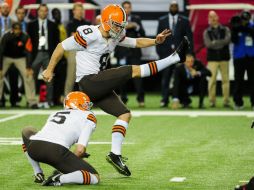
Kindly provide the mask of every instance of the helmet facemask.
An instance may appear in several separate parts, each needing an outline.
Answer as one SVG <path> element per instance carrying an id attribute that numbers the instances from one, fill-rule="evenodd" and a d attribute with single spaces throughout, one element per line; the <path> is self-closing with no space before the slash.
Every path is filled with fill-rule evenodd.
<path id="1" fill-rule="evenodd" d="M 118 39 L 125 28 L 127 24 L 128 23 L 124 21 L 121 23 L 116 22 L 111 19 L 109 19 L 109 23 L 108 24 L 110 27 L 109 33 L 110 37 L 114 39 Z"/>
<path id="2" fill-rule="evenodd" d="M 82 106 L 81 104 L 82 108 L 83 108 L 88 111 L 91 110 L 91 109 L 93 105 L 93 103 L 91 102 L 85 102 Z"/>

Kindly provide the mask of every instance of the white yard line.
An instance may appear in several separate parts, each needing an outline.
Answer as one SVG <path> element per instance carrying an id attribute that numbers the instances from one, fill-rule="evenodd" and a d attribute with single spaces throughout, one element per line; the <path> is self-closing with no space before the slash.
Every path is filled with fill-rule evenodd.
<path id="1" fill-rule="evenodd" d="M 6 122 L 7 121 L 12 120 L 25 116 L 26 114 L 19 112 L 20 113 L 15 113 L 16 115 L 11 116 L 4 118 L 0 119 L 0 123 Z M 4 112 L 2 113 L 3 114 L 4 114 Z M 5 113 L 6 114 L 7 114 L 9 113 Z"/>
<path id="2" fill-rule="evenodd" d="M 21 145 L 22 143 L 22 142 L 21 138 L 13 137 L 0 137 L 0 146 L 3 145 Z M 110 145 L 111 143 L 112 142 L 99 141 L 95 141 L 93 142 L 89 142 L 89 145 Z M 129 145 L 133 144 L 135 143 L 130 143 L 126 142 L 128 143 L 124 143 L 122 144 Z"/>
<path id="3" fill-rule="evenodd" d="M 174 177 L 170 179 L 170 182 L 184 182 L 186 179 L 186 177 Z"/>
<path id="4" fill-rule="evenodd" d="M 191 117 L 206 116 L 239 116 L 254 117 L 254 111 L 195 111 L 197 110 L 189 111 L 156 111 L 158 110 L 144 111 L 136 110 L 131 112 L 133 116 L 137 117 L 144 116 L 187 116 Z M 9 114 L 28 115 L 48 115 L 52 113 L 58 111 L 56 110 L 0 110 L 0 114 Z M 108 114 L 102 111 L 96 111 L 98 110 L 94 111 L 95 115 L 108 115 Z M 21 116 L 10 116 L 12 117 L 8 117 L 8 118 L 15 117 L 23 117 Z M 8 119 L 6 118 L 2 118 L 4 119 L 0 119 L 0 121 L 3 120 Z"/>

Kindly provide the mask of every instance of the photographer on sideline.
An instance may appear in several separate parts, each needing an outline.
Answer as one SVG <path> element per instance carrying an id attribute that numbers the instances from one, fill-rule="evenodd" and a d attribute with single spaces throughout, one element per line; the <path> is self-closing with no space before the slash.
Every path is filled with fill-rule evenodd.
<path id="1" fill-rule="evenodd" d="M 242 98 L 243 94 L 243 89 L 244 75 L 245 71 L 247 71 L 250 93 L 250 99 L 253 110 L 254 108 L 254 52 L 254 23 L 250 21 L 251 15 L 249 11 L 244 11 L 238 16 L 233 16 L 230 23 L 232 27 L 231 30 L 231 40 L 233 43 L 233 52 L 234 72 L 235 82 L 234 97 L 233 97 L 235 105 L 235 109 L 238 110 L 243 109 L 244 103 Z"/>

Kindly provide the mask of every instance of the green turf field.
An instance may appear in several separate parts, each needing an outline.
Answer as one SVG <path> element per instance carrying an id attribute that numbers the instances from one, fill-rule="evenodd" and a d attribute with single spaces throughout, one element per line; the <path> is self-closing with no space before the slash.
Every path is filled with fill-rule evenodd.
<path id="1" fill-rule="evenodd" d="M 124 177 L 117 173 L 105 160 L 105 156 L 110 149 L 110 145 L 98 145 L 92 144 L 88 147 L 88 151 L 92 156 L 86 160 L 97 169 L 101 176 L 101 184 L 94 186 L 80 186 L 76 185 L 72 186 L 57 187 L 57 189 L 140 189 L 201 190 L 231 190 L 242 180 L 248 180 L 254 173 L 253 167 L 254 156 L 254 131 L 250 129 L 252 118 L 238 116 L 230 117 L 211 116 L 201 117 L 173 116 L 141 116 L 132 118 L 132 122 L 127 132 L 126 143 L 130 143 L 123 146 L 123 156 L 127 156 L 129 159 L 127 163 L 132 173 L 132 177 Z M 33 183 L 33 172 L 24 155 L 20 145 L 0 145 L 0 190 L 33 189 L 51 189 Z M 0 123 L 0 138 L 20 137 L 20 132 L 23 127 L 28 126 L 33 126 L 39 129 L 45 121 L 48 115 L 27 115 L 19 118 Z M 114 117 L 98 115 L 98 126 L 91 140 L 93 142 L 111 142 L 111 127 L 114 121 Z M 186 181 L 179 183 L 169 181 L 174 177 L 186 177 Z M 51 173 L 53 169 L 43 164 L 44 171 L 47 176 Z M 1 118 L 11 116 L 9 115 L 1 115 Z"/>
<path id="2" fill-rule="evenodd" d="M 101 184 L 94 186 L 64 186 L 56 189 L 159 189 L 182 190 L 186 189 L 193 190 L 233 190 L 235 185 L 241 183 L 238 181 L 247 180 L 254 174 L 253 168 L 254 143 L 253 139 L 254 135 L 254 131 L 250 130 L 250 125 L 253 118 L 242 116 L 221 116 L 203 116 L 199 117 L 177 116 L 160 116 L 156 115 L 133 117 L 131 124 L 127 132 L 126 143 L 123 147 L 123 156 L 127 156 L 129 159 L 127 163 L 132 173 L 132 177 L 124 177 L 117 173 L 105 160 L 105 156 L 110 149 L 110 144 L 102 145 L 91 144 L 87 149 L 91 156 L 87 161 L 91 163 L 99 172 L 101 176 Z M 48 115 L 25 115 L 18 118 L 2 122 L 1 121 L 7 118 L 24 113 L 22 109 L 16 109 L 17 113 L 9 113 L 10 109 L 7 107 L 6 111 L 2 109 L 0 116 L 0 190 L 33 189 L 47 189 L 33 182 L 33 172 L 24 155 L 20 145 L 3 145 L 3 140 L 9 139 L 14 142 L 16 140 L 11 138 L 19 138 L 21 129 L 27 126 L 33 126 L 39 129 L 42 127 Z M 97 115 L 98 126 L 91 140 L 93 142 L 111 142 L 111 127 L 114 122 L 114 118 L 110 116 Z M 159 109 L 160 96 L 151 93 L 146 99 L 146 108 L 138 109 L 134 94 L 129 97 L 128 105 L 134 112 L 138 110 L 145 111 L 168 111 L 170 108 Z M 220 111 L 232 111 L 232 109 L 222 107 L 222 99 L 218 98 L 217 108 L 209 108 L 207 98 L 205 102 L 206 109 L 201 110 L 197 109 L 198 98 L 193 97 L 193 108 L 186 111 L 205 113 Z M 179 183 L 169 181 L 174 177 L 186 177 L 186 181 Z M 243 111 L 247 111 L 252 114 L 248 98 L 244 97 L 246 105 Z M 42 165 L 47 177 L 53 170 L 50 166 Z M 24 107 L 25 103 L 24 100 L 20 105 Z M 61 109 L 61 107 L 54 107 L 54 109 Z M 179 113 L 185 110 L 180 109 Z"/>
<path id="3" fill-rule="evenodd" d="M 160 102 L 161 98 L 159 94 L 157 93 L 147 93 L 145 96 L 145 108 L 141 108 L 144 110 L 148 110 L 146 109 L 153 110 L 169 110 L 171 109 L 170 104 L 168 108 L 160 108 Z M 209 105 L 209 101 L 207 97 L 204 100 L 204 105 L 206 107 L 202 110 L 219 110 L 224 111 L 233 110 L 233 100 L 231 100 L 231 108 L 224 108 L 223 105 L 223 101 L 222 97 L 218 96 L 216 100 L 216 108 L 210 108 Z M 140 107 L 139 109 L 136 99 L 136 95 L 132 93 L 128 95 L 129 100 L 127 103 L 128 107 L 130 107 L 132 111 L 133 110 L 141 109 Z M 253 110 L 252 106 L 251 108 L 249 97 L 244 96 L 246 97 L 243 97 L 244 103 L 244 110 L 246 111 Z M 192 101 L 192 110 L 198 109 L 198 101 L 199 101 L 198 97 L 194 96 L 191 97 Z M 22 108 L 13 108 L 16 110 L 25 109 L 26 107 L 26 101 L 24 97 L 23 97 L 21 102 L 19 103 L 21 107 Z M 6 105 L 5 109 L 7 110 L 12 109 L 9 102 L 7 102 Z M 61 106 L 54 106 L 53 109 L 61 109 Z M 4 109 L 0 108 L 0 111 Z M 181 110 L 183 109 L 178 109 Z"/>

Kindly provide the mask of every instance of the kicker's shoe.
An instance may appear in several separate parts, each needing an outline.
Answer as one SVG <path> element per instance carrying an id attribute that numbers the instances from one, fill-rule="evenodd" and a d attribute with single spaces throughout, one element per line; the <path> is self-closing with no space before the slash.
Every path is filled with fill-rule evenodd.
<path id="1" fill-rule="evenodd" d="M 235 190 L 253 190 L 254 188 L 254 177 L 252 177 L 248 183 L 241 186 L 237 186 L 236 185 Z"/>
<path id="2" fill-rule="evenodd" d="M 44 174 L 42 173 L 38 173 L 33 177 L 35 178 L 34 181 L 36 183 L 42 183 L 44 180 Z"/>
<path id="3" fill-rule="evenodd" d="M 186 35 L 185 37 L 184 35 L 183 39 L 180 44 L 177 48 L 175 52 L 179 55 L 180 59 L 180 63 L 181 63 L 185 62 L 186 58 L 186 54 L 187 52 L 190 48 L 190 43 Z"/>
<path id="4" fill-rule="evenodd" d="M 106 160 L 121 174 L 126 176 L 130 176 L 131 174 L 131 173 L 128 168 L 125 164 L 125 161 L 121 155 L 117 155 L 111 152 L 106 156 Z"/>
<path id="5" fill-rule="evenodd" d="M 63 174 L 59 172 L 60 171 L 55 170 L 52 175 L 47 178 L 42 184 L 42 186 L 60 186 L 62 185 L 60 181 L 60 176 Z"/>

